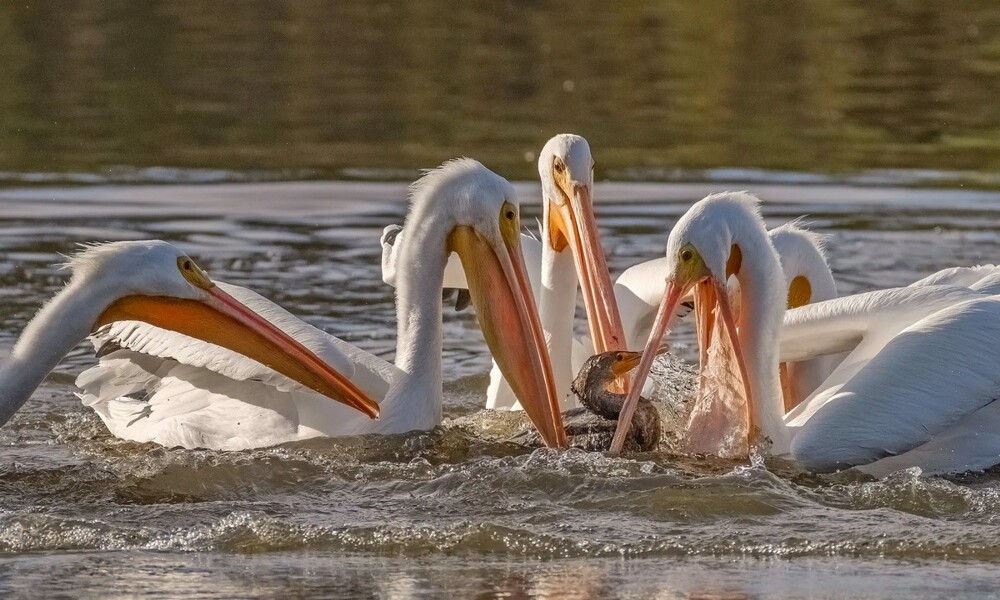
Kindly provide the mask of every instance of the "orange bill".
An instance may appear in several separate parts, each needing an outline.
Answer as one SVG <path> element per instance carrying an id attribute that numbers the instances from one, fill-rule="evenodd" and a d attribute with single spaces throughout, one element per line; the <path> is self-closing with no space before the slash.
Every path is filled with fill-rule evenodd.
<path id="1" fill-rule="evenodd" d="M 558 234 L 555 240 L 549 240 L 558 251 L 559 245 L 566 243 L 570 245 L 581 287 L 591 335 L 596 353 L 625 349 L 626 344 L 619 312 L 604 252 L 599 239 L 589 186 L 576 182 L 557 182 L 567 201 L 561 205 L 550 201 L 549 210 L 549 229 Z"/>
<path id="2" fill-rule="evenodd" d="M 611 370 L 615 377 L 624 377 L 634 368 L 640 363 L 642 355 L 640 352 L 626 351 L 618 352 L 618 359 L 611 365 Z"/>
<path id="3" fill-rule="evenodd" d="M 714 338 L 713 332 L 720 324 L 728 339 L 728 348 L 733 354 L 732 358 L 738 368 L 741 381 L 742 403 L 741 410 L 746 410 L 738 417 L 747 423 L 748 444 L 757 431 L 754 421 L 752 388 L 745 359 L 737 334 L 737 326 L 727 290 L 724 284 L 706 279 L 680 286 L 668 278 L 663 300 L 661 304 L 641 362 L 636 370 L 631 389 L 626 399 L 611 448 L 612 453 L 620 452 L 628 432 L 633 414 L 638 402 L 639 394 L 652 366 L 655 350 L 659 347 L 666 332 L 668 323 L 681 299 L 689 289 L 694 288 L 700 359 L 699 396 L 705 392 L 704 372 L 709 359 L 708 346 Z"/>
<path id="4" fill-rule="evenodd" d="M 748 426 L 748 445 L 752 442 L 752 438 L 755 434 L 756 429 L 754 421 L 752 389 L 748 370 L 739 339 L 735 320 L 727 291 L 723 284 L 716 283 L 716 296 L 724 327 L 728 335 L 729 341 L 739 369 L 743 385 L 744 397 L 744 404 L 746 411 L 746 422 Z"/>
<path id="5" fill-rule="evenodd" d="M 206 289 L 208 297 L 203 300 L 191 300 L 169 297 L 136 295 L 123 297 L 115 302 L 102 313 L 94 325 L 94 330 L 106 324 L 117 321 L 139 321 L 226 348 L 262 364 L 314 391 L 358 410 L 372 418 L 378 418 L 380 406 L 345 376 L 331 367 L 299 342 L 213 284 Z"/>
<path id="6" fill-rule="evenodd" d="M 793 393 L 791 376 L 788 363 L 783 362 L 779 364 L 779 376 L 782 394 L 784 409 L 786 413 L 792 410 L 797 405 Z"/>
<path id="7" fill-rule="evenodd" d="M 691 286 L 681 287 L 668 278 L 663 300 L 657 313 L 652 330 L 649 337 L 640 362 L 636 370 L 619 417 L 618 424 L 609 450 L 611 454 L 617 454 L 621 452 L 631 426 L 632 418 L 637 408 L 639 397 L 668 326 L 674 314 L 681 299 Z"/>
<path id="8" fill-rule="evenodd" d="M 449 246 L 461 259 L 468 283 L 468 287 L 484 337 L 499 368 L 547 446 L 565 448 L 568 443 L 564 429 L 550 361 L 520 246 L 520 238 L 515 224 L 503 237 L 504 248 L 497 249 L 469 226 L 457 226 L 449 236 Z"/>

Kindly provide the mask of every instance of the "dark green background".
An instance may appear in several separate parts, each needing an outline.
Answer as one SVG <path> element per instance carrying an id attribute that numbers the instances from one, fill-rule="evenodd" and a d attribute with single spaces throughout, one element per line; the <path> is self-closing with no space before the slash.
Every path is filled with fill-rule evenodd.
<path id="1" fill-rule="evenodd" d="M 752 167 L 832 172 L 894 167 L 981 171 L 1000 171 L 1000 6 L 994 2 L 720 2 L 568 0 L 493 2 L 227 2 L 19 0 L 0 3 L 0 170 L 20 172 L 105 172 L 111 167 L 173 166 L 278 171 L 277 177 L 393 176 L 393 172 L 354 170 L 429 167 L 456 155 L 474 156 L 512 177 L 533 177 L 531 156 L 552 133 L 577 131 L 592 140 L 600 177 L 657 176 L 656 168 Z"/>

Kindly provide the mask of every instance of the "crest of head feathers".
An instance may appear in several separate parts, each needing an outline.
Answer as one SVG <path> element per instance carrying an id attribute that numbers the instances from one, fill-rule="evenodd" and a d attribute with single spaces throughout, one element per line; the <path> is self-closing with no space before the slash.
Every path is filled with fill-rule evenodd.
<path id="1" fill-rule="evenodd" d="M 87 278 L 102 273 L 115 271 L 120 272 L 137 273 L 151 265 L 155 265 L 159 268 L 174 265 L 177 258 L 184 255 L 182 251 L 168 242 L 157 240 L 146 240 L 142 241 L 122 241 L 98 243 L 86 243 L 78 244 L 78 251 L 69 256 L 63 255 L 66 260 L 59 268 L 71 270 L 72 278 Z"/>
<path id="2" fill-rule="evenodd" d="M 704 198 L 702 202 L 711 205 L 722 206 L 729 205 L 749 212 L 759 217 L 761 216 L 760 206 L 761 202 L 759 198 L 753 194 L 745 190 L 739 191 L 728 191 L 710 194 Z"/>
<path id="3" fill-rule="evenodd" d="M 825 259 L 827 246 L 830 236 L 817 232 L 811 230 L 807 228 L 809 224 L 804 217 L 799 217 L 794 220 L 773 229 L 769 232 L 773 242 L 784 236 L 795 236 L 801 238 L 814 247 Z"/>
<path id="4" fill-rule="evenodd" d="M 408 195 L 411 205 L 421 201 L 431 189 L 440 193 L 442 188 L 449 187 L 457 182 L 462 181 L 466 175 L 473 174 L 479 171 L 489 171 L 478 161 L 470 158 L 462 157 L 448 160 L 436 168 L 423 170 L 421 177 L 415 181 L 409 186 Z"/>
<path id="5" fill-rule="evenodd" d="M 426 227 L 428 223 L 443 221 L 468 224 L 480 222 L 489 214 L 499 210 L 505 200 L 516 204 L 516 194 L 510 183 L 474 159 L 460 158 L 445 162 L 439 167 L 428 171 L 410 187 L 409 194 L 410 207 L 406 222 L 415 225 L 414 229 Z"/>
<path id="6" fill-rule="evenodd" d="M 60 270 L 70 270 L 72 274 L 81 276 L 101 270 L 106 264 L 126 248 L 126 242 L 82 242 L 77 244 L 77 250 L 71 254 L 59 254 L 66 260 L 58 266 Z"/>

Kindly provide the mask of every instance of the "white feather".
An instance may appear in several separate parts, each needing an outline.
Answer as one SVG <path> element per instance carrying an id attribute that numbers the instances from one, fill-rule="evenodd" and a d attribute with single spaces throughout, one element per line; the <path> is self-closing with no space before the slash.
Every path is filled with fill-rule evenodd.
<path id="1" fill-rule="evenodd" d="M 987 276 L 997 272 L 997 267 L 991 264 L 968 267 L 954 267 L 941 270 L 911 284 L 909 287 L 939 285 L 947 285 L 969 287 Z"/>
<path id="2" fill-rule="evenodd" d="M 410 216 L 427 224 L 420 242 L 411 242 L 404 254 L 410 261 L 397 303 L 400 332 L 396 355 L 406 371 L 309 325 L 262 297 L 241 287 L 218 283 L 221 289 L 305 346 L 373 399 L 379 399 L 381 419 L 371 420 L 361 412 L 306 389 L 253 360 L 216 346 L 142 323 L 121 322 L 102 329 L 95 337 L 95 346 L 112 348 L 98 364 L 78 377 L 83 402 L 94 408 L 112 432 L 123 438 L 172 446 L 238 449 L 265 446 L 323 435 L 336 436 L 369 433 L 396 433 L 434 428 L 441 420 L 440 344 L 441 282 L 445 260 L 446 236 L 458 223 L 475 225 L 485 235 L 497 234 L 496 218 L 505 202 L 516 197 L 509 183 L 472 160 L 459 159 L 427 173 L 411 187 Z M 104 255 L 89 250 L 84 261 L 75 258 L 75 267 L 84 269 Z"/>
<path id="3" fill-rule="evenodd" d="M 94 335 L 95 348 L 111 342 L 123 348 L 104 356 L 99 364 L 81 373 L 77 380 L 83 404 L 93 407 L 112 433 L 122 438 L 168 446 L 203 447 L 230 450 L 258 447 L 323 435 L 330 436 L 392 431 L 399 419 L 393 407 L 382 404 L 381 410 L 391 418 L 374 422 L 357 411 L 307 389 L 259 363 L 224 348 L 141 322 L 118 322 Z M 350 379 L 370 397 L 385 398 L 400 372 L 387 362 L 307 324 L 275 304 L 245 288 L 219 283 L 223 290 L 291 336 Z"/>
<path id="4" fill-rule="evenodd" d="M 971 300 L 944 308 L 918 321 L 895 336 L 851 378 L 806 401 L 813 406 L 788 421 L 791 426 L 802 425 L 791 446 L 794 458 L 809 469 L 824 470 L 868 463 L 914 450 L 957 425 L 964 419 L 994 401 L 1000 391 L 1000 371 L 996 365 L 996 340 L 1000 338 L 1000 297 Z M 990 451 L 1000 454 L 1000 446 Z"/>

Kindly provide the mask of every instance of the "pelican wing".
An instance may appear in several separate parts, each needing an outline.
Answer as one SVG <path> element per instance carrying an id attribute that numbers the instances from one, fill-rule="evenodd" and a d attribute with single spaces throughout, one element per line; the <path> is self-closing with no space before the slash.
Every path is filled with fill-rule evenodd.
<path id="1" fill-rule="evenodd" d="M 643 347 L 652 327 L 656 312 L 662 299 L 665 288 L 667 261 L 666 257 L 662 257 L 634 265 L 627 269 L 616 279 L 613 287 L 628 348 L 637 350 Z"/>
<path id="2" fill-rule="evenodd" d="M 83 391 L 79 394 L 84 404 L 93 408 L 115 436 L 134 441 L 153 442 L 169 447 L 200 448 L 235 450 L 267 446 L 323 435 L 322 431 L 309 426 L 309 413 L 323 404 L 322 396 L 304 391 L 281 391 L 274 387 L 251 380 L 233 380 L 204 368 L 193 367 L 171 360 L 120 350 L 106 356 L 100 365 L 84 372 L 77 381 Z M 350 418 L 348 407 L 338 406 Z"/>
<path id="3" fill-rule="evenodd" d="M 666 287 L 667 263 L 666 256 L 634 265 L 623 272 L 614 282 L 614 292 L 618 306 L 628 349 L 641 350 L 644 346 L 651 329 Z M 685 318 L 693 309 L 693 303 L 689 298 L 680 304 L 674 318 Z"/>
<path id="4" fill-rule="evenodd" d="M 969 267 L 954 267 L 941 270 L 911 284 L 910 287 L 938 285 L 949 285 L 954 286 L 969 287 L 989 275 L 996 273 L 999 269 L 994 265 L 988 264 Z"/>
<path id="5" fill-rule="evenodd" d="M 395 288 L 396 267 L 399 244 L 396 244 L 396 240 L 402 232 L 402 226 L 397 224 L 391 224 L 384 227 L 380 242 L 382 248 L 381 267 L 383 283 Z"/>
<path id="6" fill-rule="evenodd" d="M 984 295 L 996 295 L 1000 294 L 1000 272 L 995 272 L 987 275 L 970 285 L 969 288 L 974 291 Z"/>
<path id="7" fill-rule="evenodd" d="M 957 423 L 934 436 L 930 441 L 900 455 L 888 457 L 860 467 L 859 470 L 880 478 L 903 469 L 918 467 L 924 475 L 942 475 L 984 470 L 1000 463 L 1000 401 L 995 400 L 968 415 Z"/>
<path id="8" fill-rule="evenodd" d="M 887 457 L 901 455 L 930 442 L 993 402 L 1000 392 L 1000 353 L 995 342 L 1000 338 L 1000 298 L 980 297 L 943 308 L 905 328 L 843 383 L 829 387 L 806 401 L 807 409 L 790 413 L 789 425 L 801 427 L 791 445 L 792 456 L 807 468 L 819 471 L 870 463 Z M 992 449 L 1000 454 L 1000 447 L 989 445 Z"/>
<path id="9" fill-rule="evenodd" d="M 322 435 L 346 435 L 376 431 L 378 425 L 366 416 L 310 390 L 263 365 L 227 349 L 143 323 L 122 321 L 101 329 L 92 338 L 102 355 L 99 364 L 81 373 L 77 381 L 84 404 L 93 407 L 115 436 L 138 441 L 152 441 L 166 446 L 203 447 L 228 450 L 259 447 Z M 264 298 L 245 288 L 219 283 L 220 287 L 245 305 L 289 334 L 376 399 L 385 397 L 391 385 L 399 379 L 397 369 L 390 364 L 304 322 Z"/>
<path id="10" fill-rule="evenodd" d="M 981 295 L 965 287 L 947 286 L 913 286 L 902 288 L 891 288 L 823 301 L 787 311 L 780 333 L 780 362 L 801 361 L 824 355 L 853 351 L 864 339 L 869 347 L 876 352 L 904 328 L 943 308 Z"/>

